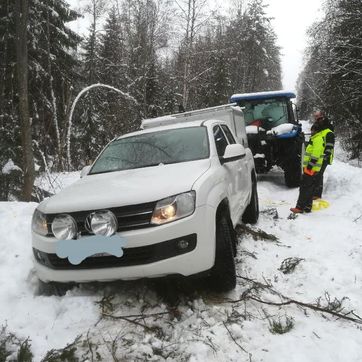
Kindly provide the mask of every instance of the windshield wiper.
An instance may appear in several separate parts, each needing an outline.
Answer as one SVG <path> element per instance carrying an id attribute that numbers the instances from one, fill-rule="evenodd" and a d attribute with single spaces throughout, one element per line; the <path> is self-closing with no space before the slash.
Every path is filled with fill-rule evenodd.
<path id="1" fill-rule="evenodd" d="M 138 168 L 151 167 L 158 166 L 168 164 L 165 162 L 159 162 L 157 163 L 149 164 L 141 166 Z"/>
<path id="2" fill-rule="evenodd" d="M 90 173 L 89 175 L 101 174 L 106 173 L 121 171 L 124 171 L 134 169 L 144 168 L 149 167 L 153 167 L 166 164 L 167 163 L 159 162 L 157 163 L 149 164 L 145 165 L 141 165 L 136 167 L 132 167 L 119 169 L 107 170 Z"/>
<path id="3" fill-rule="evenodd" d="M 94 172 L 87 174 L 89 175 L 93 175 L 107 173 L 119 171 L 121 170 L 105 170 L 103 171 Z"/>

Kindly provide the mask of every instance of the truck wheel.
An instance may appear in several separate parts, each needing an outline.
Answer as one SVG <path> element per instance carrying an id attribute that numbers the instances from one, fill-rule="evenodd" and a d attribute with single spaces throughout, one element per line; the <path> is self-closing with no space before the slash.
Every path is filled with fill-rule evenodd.
<path id="1" fill-rule="evenodd" d="M 254 224 L 258 221 L 259 213 L 259 206 L 257 188 L 257 183 L 255 178 L 253 176 L 252 187 L 252 194 L 251 199 L 249 204 L 245 210 L 243 215 L 242 218 L 243 223 L 247 223 Z"/>
<path id="2" fill-rule="evenodd" d="M 230 223 L 225 215 L 221 215 L 216 221 L 216 239 L 215 262 L 209 277 L 209 284 L 212 289 L 217 292 L 226 292 L 234 289 L 236 285 L 236 274 L 232 242 L 233 244 L 232 231 L 230 228 Z"/>
<path id="3" fill-rule="evenodd" d="M 299 187 L 302 175 L 303 164 L 304 150 L 305 146 L 302 143 L 300 153 L 296 154 L 294 159 L 290 160 L 290 162 L 288 162 L 284 168 L 284 173 L 285 183 L 287 187 L 292 188 Z"/>

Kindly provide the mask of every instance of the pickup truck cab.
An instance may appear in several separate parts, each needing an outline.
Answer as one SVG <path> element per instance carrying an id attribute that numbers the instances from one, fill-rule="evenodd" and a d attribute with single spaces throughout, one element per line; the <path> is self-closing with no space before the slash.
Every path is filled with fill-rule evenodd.
<path id="1" fill-rule="evenodd" d="M 143 130 L 118 137 L 109 143 L 91 166 L 83 171 L 81 179 L 40 204 L 34 212 L 32 226 L 32 241 L 35 267 L 38 278 L 45 282 L 80 282 L 122 280 L 176 275 L 189 276 L 201 273 L 209 278 L 211 287 L 220 292 L 234 289 L 236 281 L 234 260 L 237 240 L 234 228 L 240 221 L 255 223 L 259 214 L 255 170 L 253 156 L 248 146 L 242 112 L 238 106 L 226 105 L 180 115 L 169 116 L 143 121 Z M 108 249 L 91 254 L 79 264 L 73 264 L 57 251 L 60 242 L 66 241 L 68 250 L 74 241 L 75 250 L 85 238 L 96 237 L 122 237 L 122 256 L 111 255 Z"/>

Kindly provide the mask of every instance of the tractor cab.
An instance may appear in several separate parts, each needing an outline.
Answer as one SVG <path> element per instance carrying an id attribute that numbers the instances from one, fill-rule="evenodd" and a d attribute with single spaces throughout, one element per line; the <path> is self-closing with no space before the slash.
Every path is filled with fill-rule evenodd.
<path id="1" fill-rule="evenodd" d="M 239 106 L 244 107 L 244 114 L 246 125 L 255 125 L 263 128 L 266 130 L 270 130 L 282 124 L 288 123 L 297 124 L 293 110 L 291 99 L 297 97 L 293 92 L 276 91 L 274 92 L 266 92 L 254 93 L 236 94 L 231 97 L 230 101 L 238 104 Z"/>
<path id="2" fill-rule="evenodd" d="M 253 153 L 258 174 L 267 172 L 275 165 L 281 167 L 285 172 L 285 181 L 288 186 L 292 187 L 299 186 L 301 174 L 302 155 L 304 143 L 304 135 L 293 108 L 292 99 L 297 98 L 293 92 L 283 91 L 270 91 L 266 92 L 235 94 L 231 96 L 230 102 L 235 103 L 243 108 L 249 145 Z"/>

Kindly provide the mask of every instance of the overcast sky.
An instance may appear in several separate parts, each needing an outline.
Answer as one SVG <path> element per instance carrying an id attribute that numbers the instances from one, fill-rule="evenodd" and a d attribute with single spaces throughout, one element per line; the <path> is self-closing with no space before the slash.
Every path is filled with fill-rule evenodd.
<path id="1" fill-rule="evenodd" d="M 266 9 L 267 14 L 273 18 L 272 23 L 278 37 L 278 44 L 281 48 L 282 58 L 283 84 L 283 89 L 295 90 L 297 77 L 302 69 L 303 53 L 306 46 L 306 29 L 322 15 L 321 9 L 323 0 L 264 0 L 265 4 L 269 5 Z M 84 33 L 89 22 L 85 19 L 81 19 L 71 26 L 73 30 Z M 232 1 L 224 0 L 210 0 L 209 4 L 213 7 L 219 8 L 220 7 L 224 8 Z M 72 7 L 80 8 L 86 4 L 88 0 L 68 0 Z"/>
<path id="2" fill-rule="evenodd" d="M 265 0 L 265 4 L 269 4 L 267 11 L 269 15 L 275 18 L 272 23 L 278 37 L 278 45 L 282 47 L 282 55 L 283 85 L 284 89 L 295 90 L 296 82 L 299 73 L 302 69 L 303 52 L 306 45 L 306 31 L 309 26 L 322 15 L 321 9 L 323 0 Z"/>

